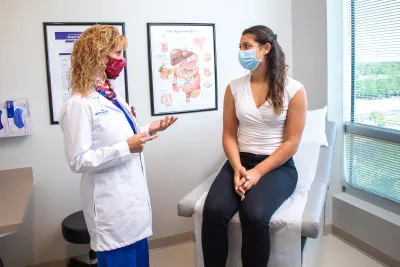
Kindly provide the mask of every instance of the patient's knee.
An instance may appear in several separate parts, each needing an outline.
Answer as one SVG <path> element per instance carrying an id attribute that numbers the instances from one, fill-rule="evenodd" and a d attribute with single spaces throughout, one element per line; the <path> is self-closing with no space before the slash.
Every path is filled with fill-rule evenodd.
<path id="1" fill-rule="evenodd" d="M 270 216 L 264 212 L 255 208 L 251 207 L 249 207 L 241 209 L 239 214 L 240 216 L 240 220 L 242 224 L 251 227 L 260 227 L 264 228 L 265 227 L 269 227 L 270 221 Z"/>
<path id="2" fill-rule="evenodd" d="M 229 213 L 225 207 L 221 205 L 218 205 L 218 203 L 207 203 L 204 205 L 203 216 L 203 220 L 205 221 L 218 223 L 222 223 L 225 225 L 227 225 L 231 219 Z"/>

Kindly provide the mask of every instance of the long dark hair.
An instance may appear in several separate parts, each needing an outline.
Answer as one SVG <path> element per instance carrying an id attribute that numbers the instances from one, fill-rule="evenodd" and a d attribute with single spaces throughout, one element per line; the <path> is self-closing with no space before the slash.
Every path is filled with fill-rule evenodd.
<path id="1" fill-rule="evenodd" d="M 287 78 L 286 76 L 288 67 L 285 61 L 285 55 L 282 49 L 277 40 L 277 36 L 270 28 L 261 25 L 257 25 L 247 29 L 243 31 L 242 35 L 251 34 L 255 36 L 255 41 L 261 46 L 268 43 L 272 46 L 270 50 L 266 57 L 267 63 L 267 71 L 266 75 L 268 80 L 269 90 L 266 99 L 267 101 L 271 101 L 274 108 L 275 114 L 281 114 L 283 110 L 284 91 L 286 86 Z"/>

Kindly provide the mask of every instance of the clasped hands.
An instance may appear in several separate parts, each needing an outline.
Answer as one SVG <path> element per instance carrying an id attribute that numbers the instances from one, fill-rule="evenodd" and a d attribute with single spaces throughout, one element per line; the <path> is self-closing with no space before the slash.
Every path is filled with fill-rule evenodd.
<path id="1" fill-rule="evenodd" d="M 245 199 L 245 194 L 252 188 L 256 185 L 262 176 L 261 172 L 260 172 L 255 168 L 248 170 L 246 170 L 242 165 L 241 167 L 234 171 L 234 182 L 235 190 L 239 196 L 240 196 L 242 201 Z"/>

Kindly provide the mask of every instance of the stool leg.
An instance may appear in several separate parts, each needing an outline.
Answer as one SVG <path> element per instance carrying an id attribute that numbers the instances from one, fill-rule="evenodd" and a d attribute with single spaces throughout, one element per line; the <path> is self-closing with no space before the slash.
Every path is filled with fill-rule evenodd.
<path id="1" fill-rule="evenodd" d="M 70 259 L 69 263 L 68 263 L 67 267 L 78 267 L 79 262 L 74 259 Z"/>
<path id="2" fill-rule="evenodd" d="M 70 258 L 69 265 L 68 263 L 67 267 L 93 267 L 97 266 L 97 264 L 93 265 L 89 263 L 90 264 L 83 262 L 79 261 L 73 258 L 71 260 Z"/>
<path id="3" fill-rule="evenodd" d="M 97 264 L 97 259 L 96 252 L 95 252 L 92 250 L 89 251 L 89 256 L 90 264 L 91 266 L 95 267 L 99 266 Z"/>

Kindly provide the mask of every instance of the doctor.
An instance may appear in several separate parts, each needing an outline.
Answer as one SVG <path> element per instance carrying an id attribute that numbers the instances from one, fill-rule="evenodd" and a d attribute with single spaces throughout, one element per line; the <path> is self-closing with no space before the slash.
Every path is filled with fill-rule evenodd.
<path id="1" fill-rule="evenodd" d="M 146 143 L 158 137 L 157 133 L 170 127 L 178 118 L 167 117 L 143 127 L 138 126 L 135 113 L 128 105 L 114 90 L 109 79 L 116 79 L 127 63 L 122 54 L 129 41 L 113 26 L 103 25 L 96 25 L 83 32 L 74 46 L 71 58 L 70 85 L 72 96 L 64 105 L 61 111 L 59 121 L 63 132 L 66 157 L 72 172 L 82 173 L 81 194 L 84 215 L 91 239 L 91 249 L 97 251 L 98 267 L 149 267 L 149 259 L 147 239 L 152 233 L 152 219 L 143 153 Z"/>

